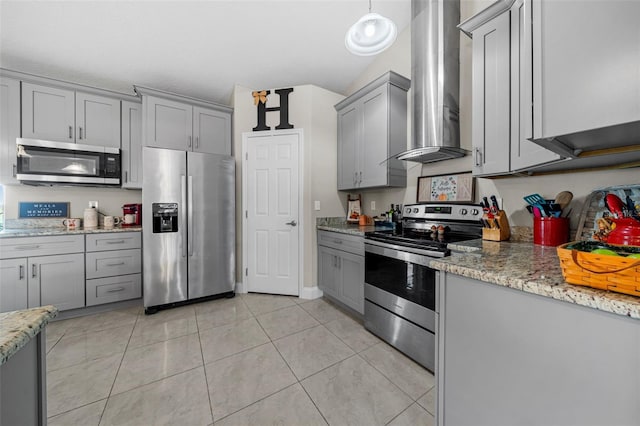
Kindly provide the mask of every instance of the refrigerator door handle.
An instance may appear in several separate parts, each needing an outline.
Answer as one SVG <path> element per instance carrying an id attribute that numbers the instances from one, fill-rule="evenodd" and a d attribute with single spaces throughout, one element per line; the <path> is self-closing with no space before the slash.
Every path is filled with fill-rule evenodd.
<path id="1" fill-rule="evenodd" d="M 181 216 L 182 226 L 180 246 L 181 246 L 182 257 L 187 257 L 187 245 L 185 240 L 187 240 L 186 227 L 187 229 L 186 215 L 185 211 L 187 204 L 187 199 L 186 176 L 181 174 Z"/>
<path id="2" fill-rule="evenodd" d="M 187 189 L 188 187 L 188 235 L 187 239 L 188 243 L 188 255 L 193 257 L 193 249 L 194 245 L 193 243 L 194 235 L 193 206 L 193 176 L 189 175 Z"/>

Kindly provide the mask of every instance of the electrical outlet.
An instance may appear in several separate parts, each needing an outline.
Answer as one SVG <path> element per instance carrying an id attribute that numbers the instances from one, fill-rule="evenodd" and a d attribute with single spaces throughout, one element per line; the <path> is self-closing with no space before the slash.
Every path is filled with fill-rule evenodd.
<path id="1" fill-rule="evenodd" d="M 95 207 L 94 208 L 98 209 L 98 201 L 89 201 L 89 208 Z"/>
<path id="2" fill-rule="evenodd" d="M 315 200 L 314 203 L 314 210 L 318 211 L 321 210 L 320 203 L 320 201 L 319 200 Z"/>
<path id="3" fill-rule="evenodd" d="M 371 210 L 374 211 L 376 210 L 376 203 L 375 201 L 371 201 L 370 206 Z"/>

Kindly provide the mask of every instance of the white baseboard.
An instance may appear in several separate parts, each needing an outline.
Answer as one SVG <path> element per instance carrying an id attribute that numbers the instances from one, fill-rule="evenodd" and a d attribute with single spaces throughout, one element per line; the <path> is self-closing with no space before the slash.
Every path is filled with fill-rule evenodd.
<path id="1" fill-rule="evenodd" d="M 246 293 L 248 292 L 244 282 L 237 282 L 235 288 L 235 292 L 238 293 Z"/>
<path id="2" fill-rule="evenodd" d="M 319 298 L 323 296 L 323 292 L 316 286 L 312 287 L 302 287 L 299 297 L 299 298 L 303 299 L 307 299 L 310 300 Z"/>

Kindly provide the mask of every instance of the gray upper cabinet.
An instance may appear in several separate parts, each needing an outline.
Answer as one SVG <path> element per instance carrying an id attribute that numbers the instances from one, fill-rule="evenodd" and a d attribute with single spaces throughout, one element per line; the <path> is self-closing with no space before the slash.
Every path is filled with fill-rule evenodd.
<path id="1" fill-rule="evenodd" d="M 76 92 L 76 125 L 77 129 L 76 142 L 84 144 L 120 148 L 120 100 L 81 92 Z"/>
<path id="2" fill-rule="evenodd" d="M 491 176 L 527 170 L 560 160 L 560 156 L 528 140 L 531 132 L 533 116 L 532 101 L 532 54 L 531 31 L 531 2 L 527 0 L 518 0 L 514 2 L 498 2 L 479 14 L 460 24 L 460 28 L 473 37 L 472 54 L 473 71 L 472 104 L 473 173 L 478 176 Z"/>
<path id="3" fill-rule="evenodd" d="M 406 187 L 406 167 L 405 162 L 392 158 L 407 149 L 407 92 L 410 86 L 409 80 L 393 72 L 389 72 L 369 84 L 335 106 L 338 116 L 338 172 L 337 181 L 339 190 L 344 190 L 381 187 Z"/>
<path id="4" fill-rule="evenodd" d="M 193 107 L 193 129 L 194 143 L 193 150 L 198 152 L 207 153 L 231 155 L 231 121 L 229 113 L 201 107 Z"/>
<path id="5" fill-rule="evenodd" d="M 129 188 L 142 189 L 142 183 L 142 107 L 141 103 L 122 101 L 122 115 L 121 119 L 122 127 L 121 143 L 122 185 L 123 188 Z"/>
<path id="6" fill-rule="evenodd" d="M 0 80 L 0 183 L 5 184 L 19 184 L 15 177 L 16 173 L 16 138 L 20 137 L 20 82 L 14 79 L 2 77 Z"/>
<path id="7" fill-rule="evenodd" d="M 28 138 L 67 142 L 120 148 L 120 99 L 113 98 L 62 88 L 52 87 L 26 82 L 22 82 L 22 137 Z"/>
<path id="8" fill-rule="evenodd" d="M 143 134 L 144 146 L 148 146 L 178 150 L 217 154 L 231 155 L 231 117 L 232 109 L 228 107 L 151 89 L 136 87 L 136 91 L 143 96 Z"/>
<path id="9" fill-rule="evenodd" d="M 613 4 L 606 1 L 582 1 L 578 7 L 575 2 L 542 0 L 533 2 L 533 66 L 534 114 L 533 138 L 544 138 L 640 120 L 640 26 L 637 21 L 640 16 L 640 1 L 618 1 Z"/>

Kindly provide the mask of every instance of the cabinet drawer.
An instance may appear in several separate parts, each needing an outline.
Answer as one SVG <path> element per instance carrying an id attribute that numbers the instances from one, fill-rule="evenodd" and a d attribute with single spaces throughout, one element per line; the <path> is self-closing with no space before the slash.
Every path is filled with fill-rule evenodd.
<path id="1" fill-rule="evenodd" d="M 132 274 L 141 272 L 141 249 L 131 249 L 129 250 L 120 250 L 104 252 L 95 252 L 86 254 L 86 278 L 89 279 L 121 275 Z"/>
<path id="2" fill-rule="evenodd" d="M 336 232 L 318 230 L 318 244 L 321 245 L 346 251 L 354 254 L 364 256 L 364 236 L 344 234 Z"/>
<path id="3" fill-rule="evenodd" d="M 67 236 L 54 236 L 1 238 L 0 241 L 0 258 L 3 259 L 23 257 L 42 256 L 84 252 L 84 235 L 71 235 Z"/>
<path id="4" fill-rule="evenodd" d="M 86 234 L 86 251 L 89 252 L 141 248 L 141 237 L 140 232 L 121 232 L 117 233 L 93 234 Z"/>
<path id="5" fill-rule="evenodd" d="M 95 279 L 86 280 L 86 306 L 92 306 L 107 303 L 109 303 L 141 297 L 141 273 L 121 276 Z"/>

